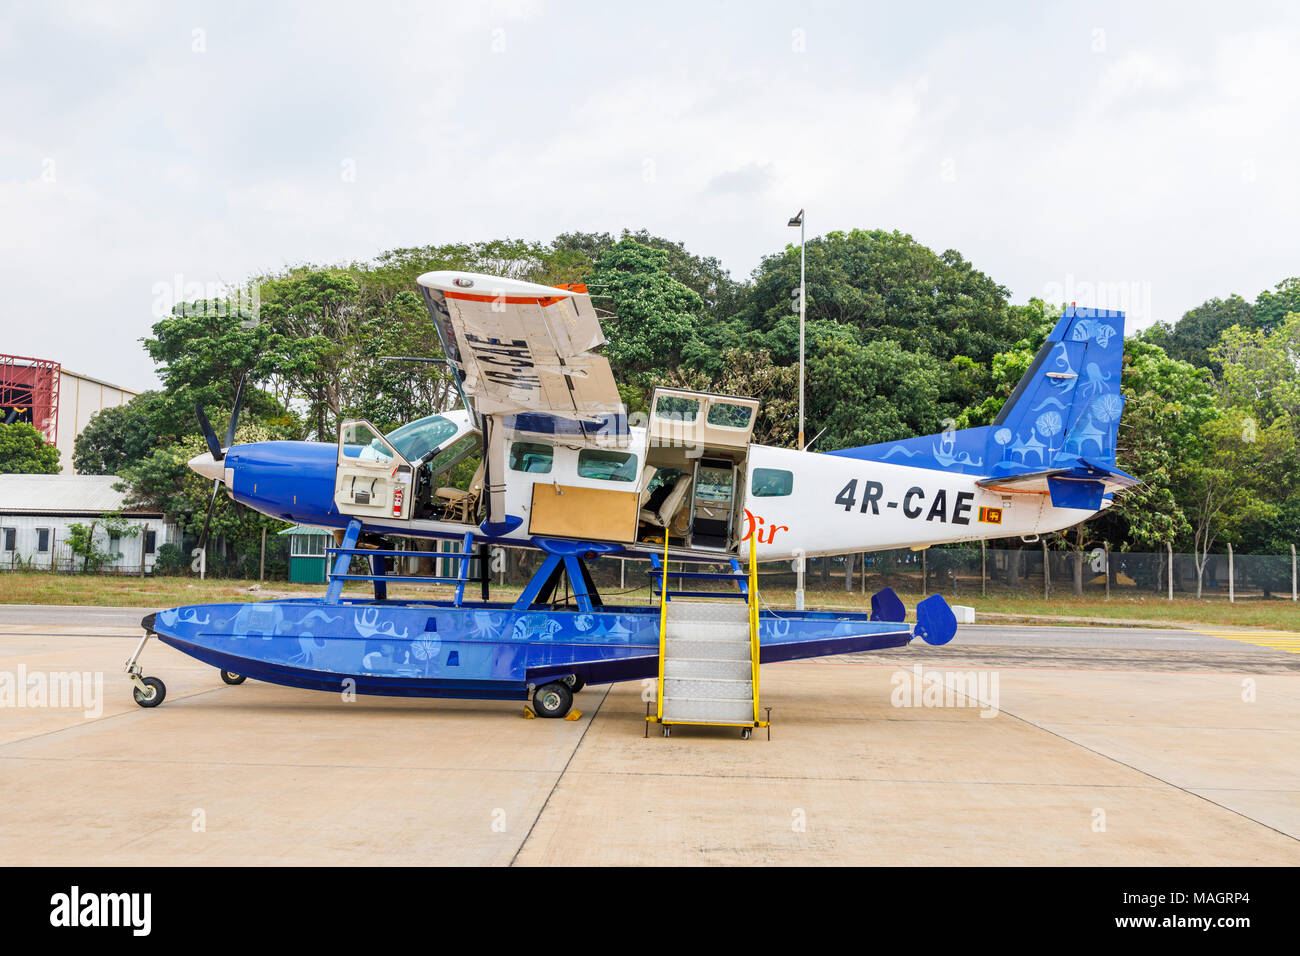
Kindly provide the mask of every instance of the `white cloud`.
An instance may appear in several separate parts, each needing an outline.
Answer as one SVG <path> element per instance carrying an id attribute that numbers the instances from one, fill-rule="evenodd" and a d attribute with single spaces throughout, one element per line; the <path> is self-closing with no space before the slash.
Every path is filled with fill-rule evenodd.
<path id="1" fill-rule="evenodd" d="M 1296 270 L 1292 232 L 1300 206 L 1296 181 L 1299 18 L 1284 9 L 1240 7 L 1211 31 L 1194 9 L 1176 20 L 1121 5 L 1027 17 L 947 10 L 806 9 L 669 5 L 657 9 L 401 3 L 363 10 L 345 4 L 301 7 L 70 4 L 24 8 L 0 26 L 0 217 L 3 349 L 52 357 L 103 378 L 141 387 L 151 382 L 151 366 L 137 342 L 150 329 L 150 288 L 180 273 L 193 282 L 231 281 L 288 263 L 361 259 L 395 246 L 506 236 L 547 239 L 562 231 L 646 227 L 721 260 L 741 276 L 793 238 L 785 219 L 805 206 L 812 235 L 834 228 L 898 228 L 939 249 L 956 248 L 1022 299 L 1068 284 L 1137 284 L 1155 317 L 1171 319 L 1210 295 L 1253 294 Z M 194 28 L 206 30 L 206 53 L 192 52 Z M 1105 50 L 1093 52 L 1096 24 L 1105 25 Z M 793 29 L 804 30 L 807 53 L 792 48 Z M 55 182 L 40 179 L 52 158 Z"/>

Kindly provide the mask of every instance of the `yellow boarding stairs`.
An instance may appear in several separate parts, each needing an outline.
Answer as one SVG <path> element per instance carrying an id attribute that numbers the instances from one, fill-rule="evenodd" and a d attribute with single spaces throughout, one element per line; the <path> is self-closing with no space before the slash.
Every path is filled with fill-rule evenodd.
<path id="1" fill-rule="evenodd" d="M 742 727 L 741 737 L 749 740 L 754 727 L 768 727 L 768 721 L 759 719 L 759 672 L 758 605 L 755 537 L 751 535 L 747 575 L 733 557 L 730 573 L 674 572 L 674 577 L 735 581 L 737 591 L 671 591 L 668 585 L 667 532 L 662 565 L 657 555 L 652 556 L 654 587 L 660 599 L 660 627 L 656 714 L 645 719 L 661 724 L 664 737 L 670 736 L 672 724 Z M 730 599 L 704 601 L 700 597 Z"/>

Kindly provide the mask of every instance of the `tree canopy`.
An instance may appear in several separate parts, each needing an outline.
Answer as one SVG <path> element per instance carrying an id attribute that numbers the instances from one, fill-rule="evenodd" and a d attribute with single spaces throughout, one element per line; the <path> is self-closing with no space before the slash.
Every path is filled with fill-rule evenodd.
<path id="1" fill-rule="evenodd" d="M 57 474 L 61 471 L 60 454 L 56 447 L 47 443 L 42 433 L 30 423 L 14 422 L 10 424 L 0 424 L 0 474 Z"/>
<path id="2" fill-rule="evenodd" d="M 393 249 L 361 262 L 298 266 L 254 277 L 259 307 L 253 320 L 210 302 L 184 303 L 156 322 L 144 343 L 165 386 L 96 416 L 77 439 L 74 461 L 81 472 L 122 475 L 136 501 L 165 509 L 195 534 L 212 487 L 183 467 L 203 447 L 193 409 L 199 403 L 221 433 L 242 374 L 250 375 L 238 437 L 334 440 L 340 420 L 366 417 L 382 430 L 455 405 L 458 396 L 444 365 L 390 360 L 400 356 L 441 357 L 439 341 L 414 282 L 422 272 L 453 268 L 549 284 L 586 282 L 609 340 L 605 348 L 629 411 L 644 411 L 656 383 L 753 396 L 762 401 L 755 441 L 793 445 L 797 426 L 799 248 L 792 244 L 763 258 L 746 281 L 734 280 L 716 258 L 697 254 L 678 241 L 640 231 L 565 233 L 548 242 L 505 239 Z M 1206 550 L 1218 542 L 1274 548 L 1300 538 L 1300 477 L 1293 465 L 1300 445 L 1300 278 L 1288 278 L 1254 297 L 1213 298 L 1180 317 L 1129 336 L 1125 343 L 1119 465 L 1144 481 L 1092 521 L 1091 535 L 1117 548 Z M 855 229 L 812 238 L 807 244 L 806 434 L 827 450 L 991 423 L 1064 307 L 1036 299 L 1013 305 L 1007 289 L 952 249 L 938 253 L 898 231 Z M 33 440 L 30 425 L 0 429 L 0 470 L 57 469 L 58 453 Z M 269 520 L 229 507 L 214 520 L 214 534 L 231 544 L 252 541 Z"/>

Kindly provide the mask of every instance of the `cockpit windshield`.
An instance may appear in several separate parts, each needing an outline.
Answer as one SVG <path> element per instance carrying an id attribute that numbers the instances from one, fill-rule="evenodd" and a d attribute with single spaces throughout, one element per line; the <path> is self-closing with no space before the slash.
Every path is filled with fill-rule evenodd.
<path id="1" fill-rule="evenodd" d="M 455 423 L 439 415 L 432 415 L 403 425 L 384 436 L 408 461 L 415 462 L 441 445 L 457 433 L 458 427 Z"/>

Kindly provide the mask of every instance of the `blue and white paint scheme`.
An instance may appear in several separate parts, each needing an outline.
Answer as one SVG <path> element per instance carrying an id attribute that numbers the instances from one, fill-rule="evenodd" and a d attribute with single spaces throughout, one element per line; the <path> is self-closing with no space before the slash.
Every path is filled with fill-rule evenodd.
<path id="1" fill-rule="evenodd" d="M 602 606 L 584 566 L 603 557 L 649 558 L 666 553 L 672 561 L 723 563 L 747 556 L 752 537 L 760 562 L 1049 532 L 1075 525 L 1108 506 L 1114 493 L 1137 482 L 1116 465 L 1124 318 L 1121 312 L 1070 307 L 1065 311 L 993 424 L 827 453 L 764 446 L 750 441 L 758 403 L 750 398 L 660 388 L 647 416 L 628 415 L 599 347 L 605 340 L 584 287 L 555 288 L 491 276 L 439 271 L 418 280 L 466 407 L 421 418 L 384 435 L 364 421 L 343 422 L 337 442 L 262 442 L 217 449 L 189 463 L 243 505 L 287 521 L 336 530 L 341 546 L 328 594 L 323 599 L 176 608 L 149 618 L 145 627 L 171 645 L 229 672 L 293 686 L 335 690 L 345 678 L 361 693 L 514 698 L 557 674 L 587 684 L 652 676 L 658 609 Z M 900 646 L 913 637 L 889 600 L 890 613 L 764 612 L 759 623 L 763 662 Z M 413 602 L 386 599 L 393 538 L 458 540 L 465 556 L 453 602 Z M 543 567 L 514 604 L 464 601 L 468 557 L 491 545 L 535 549 L 547 554 Z M 927 603 L 918 634 L 938 644 L 952 636 L 946 608 Z M 442 486 L 456 464 L 473 455 L 481 464 L 467 487 Z M 561 577 L 572 583 L 578 606 L 554 610 L 549 599 Z M 344 580 L 373 581 L 374 599 L 342 598 Z M 349 574 L 351 559 L 368 543 L 372 574 Z"/>

